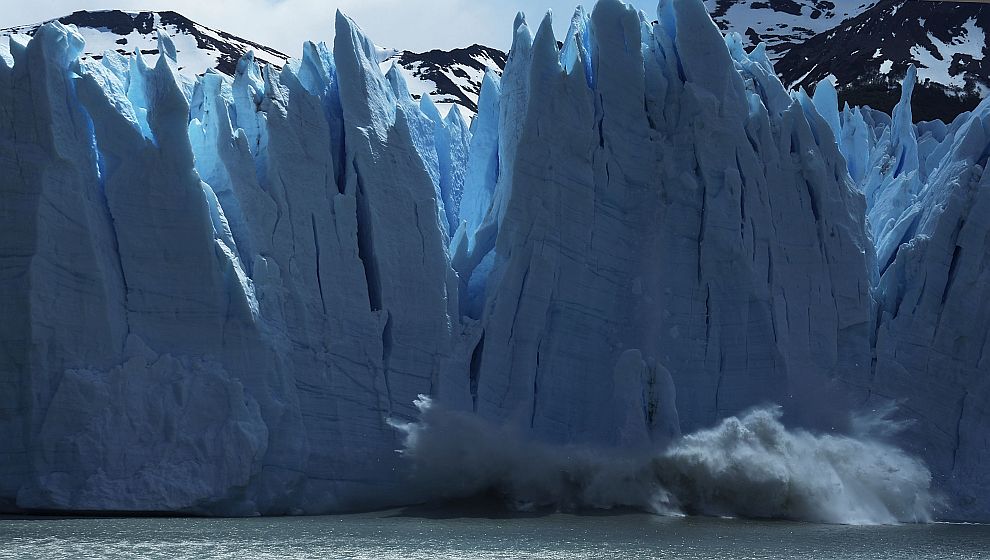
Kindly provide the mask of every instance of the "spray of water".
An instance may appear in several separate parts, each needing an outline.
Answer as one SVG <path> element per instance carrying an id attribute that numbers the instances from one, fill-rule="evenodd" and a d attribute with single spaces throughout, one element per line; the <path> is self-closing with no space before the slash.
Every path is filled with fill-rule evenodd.
<path id="1" fill-rule="evenodd" d="M 506 427 L 497 426 L 471 413 L 447 410 L 423 396 L 416 403 L 420 413 L 416 422 L 392 424 L 404 434 L 403 455 L 411 462 L 413 483 L 435 500 L 458 499 L 494 493 L 518 510 L 544 509 L 633 508 L 665 515 L 695 514 L 787 519 L 842 524 L 886 524 L 931 521 L 935 501 L 931 489 L 931 474 L 922 462 L 866 433 L 853 436 L 821 435 L 783 427 L 779 407 L 764 407 L 725 420 L 713 428 L 683 437 L 661 452 L 623 453 L 614 450 L 537 443 Z M 869 423 L 874 430 L 881 420 Z"/>

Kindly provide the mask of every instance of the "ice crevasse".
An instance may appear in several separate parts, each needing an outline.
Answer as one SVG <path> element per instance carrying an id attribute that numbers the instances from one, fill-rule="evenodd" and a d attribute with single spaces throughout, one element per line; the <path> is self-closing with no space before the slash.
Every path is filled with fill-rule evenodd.
<path id="1" fill-rule="evenodd" d="M 170 511 L 233 515 L 329 512 L 409 503 L 422 498 L 407 481 L 399 423 L 418 419 L 418 395 L 544 444 L 637 450 L 683 444 L 682 436 L 764 403 L 779 403 L 791 424 L 819 432 L 848 430 L 848 412 L 898 404 L 902 445 L 925 460 L 955 519 L 990 516 L 990 476 L 980 467 L 990 453 L 988 240 L 990 209 L 984 175 L 990 143 L 990 104 L 949 124 L 911 122 L 909 75 L 904 100 L 892 117 L 866 108 L 838 108 L 826 81 L 810 96 L 784 90 L 762 48 L 746 53 L 737 36 L 722 37 L 698 0 L 664 0 L 652 18 L 614 0 L 600 0 L 590 13 L 578 9 L 560 49 L 548 15 L 537 28 L 518 16 L 505 75 L 486 74 L 477 115 L 469 125 L 456 110 L 442 116 L 427 96 L 413 101 L 399 72 L 381 73 L 377 48 L 350 19 L 338 13 L 334 45 L 306 43 L 302 57 L 279 71 L 245 56 L 233 79 L 209 72 L 193 83 L 178 77 L 168 38 L 160 38 L 160 57 L 106 55 L 101 61 L 78 61 L 83 42 L 73 28 L 47 24 L 31 40 L 15 38 L 0 59 L 0 468 L 0 508 L 5 510 Z"/>

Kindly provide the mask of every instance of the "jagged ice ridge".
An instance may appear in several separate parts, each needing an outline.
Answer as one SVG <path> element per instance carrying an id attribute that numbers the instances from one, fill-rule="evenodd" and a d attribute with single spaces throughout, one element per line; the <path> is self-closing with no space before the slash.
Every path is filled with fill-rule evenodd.
<path id="1" fill-rule="evenodd" d="M 475 119 L 468 125 L 456 109 L 443 117 L 428 96 L 414 102 L 399 71 L 381 73 L 377 49 L 352 21 L 338 13 L 334 46 L 306 43 L 303 57 L 278 71 L 245 55 L 233 79 L 211 72 L 193 82 L 177 79 L 173 48 L 163 36 L 154 65 L 141 55 L 79 61 L 83 40 L 71 27 L 48 23 L 31 40 L 14 38 L 0 60 L 0 284 L 5 317 L 0 330 L 0 505 L 5 510 L 172 511 L 230 515 L 316 513 L 412 503 L 429 495 L 408 481 L 409 462 L 395 452 L 424 412 L 415 405 L 419 394 L 489 426 L 510 427 L 540 445 L 679 452 L 720 438 L 686 434 L 720 423 L 778 435 L 775 416 L 733 416 L 767 402 L 782 404 L 788 424 L 819 432 L 853 433 L 848 412 L 900 403 L 899 420 L 912 420 L 897 441 L 930 465 L 935 490 L 948 496 L 948 517 L 976 519 L 989 516 L 988 433 L 988 198 L 984 175 L 990 143 L 990 104 L 952 122 L 912 124 L 909 101 L 888 116 L 866 108 L 838 108 L 834 91 L 820 84 L 814 99 L 782 87 L 762 46 L 745 53 L 738 35 L 722 37 L 699 0 L 663 0 L 654 19 L 613 0 L 601 0 L 590 14 L 578 9 L 560 49 L 547 16 L 534 32 L 520 15 L 504 76 L 486 75 Z M 903 494 L 862 522 L 913 521 L 927 518 L 928 471 L 895 452 L 883 468 L 905 468 Z M 738 511 L 720 512 L 844 521 L 770 508 Z"/>

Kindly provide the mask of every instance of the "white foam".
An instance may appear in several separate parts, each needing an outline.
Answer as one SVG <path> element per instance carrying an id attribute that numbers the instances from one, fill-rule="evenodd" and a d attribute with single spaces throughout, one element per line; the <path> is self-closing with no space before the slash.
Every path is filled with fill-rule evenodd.
<path id="1" fill-rule="evenodd" d="M 457 499 L 495 492 L 516 509 L 548 508 L 565 509 L 630 507 L 665 515 L 696 514 L 774 518 L 845 524 L 884 524 L 931 521 L 935 502 L 930 488 L 931 476 L 923 462 L 872 436 L 821 435 L 799 430 L 789 430 L 781 423 L 779 407 L 762 408 L 722 421 L 718 426 L 685 436 L 663 451 L 625 453 L 610 449 L 550 445 L 532 441 L 512 429 L 494 425 L 473 414 L 447 410 L 423 396 L 416 403 L 421 415 L 416 423 L 393 423 L 405 436 L 404 456 L 412 462 L 413 482 L 433 499 Z"/>

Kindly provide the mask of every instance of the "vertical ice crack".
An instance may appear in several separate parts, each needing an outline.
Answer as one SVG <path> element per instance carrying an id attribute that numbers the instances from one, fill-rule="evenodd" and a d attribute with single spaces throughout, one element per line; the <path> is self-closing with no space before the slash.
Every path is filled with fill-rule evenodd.
<path id="1" fill-rule="evenodd" d="M 316 266 L 316 275 L 317 285 L 320 295 L 321 303 L 324 315 L 327 315 L 327 308 L 323 289 L 321 273 L 321 250 L 317 228 L 315 215 L 311 213 L 311 222 L 314 241 L 314 245 L 316 256 L 315 262 Z"/>
<path id="2" fill-rule="evenodd" d="M 541 335 L 537 345 L 535 364 L 533 375 L 532 398 L 532 404 L 530 420 L 530 428 L 535 428 L 535 420 L 537 416 L 538 404 L 538 399 L 541 361 L 540 357 L 544 340 L 544 336 Z"/>
<path id="3" fill-rule="evenodd" d="M 711 291 L 710 284 L 706 284 L 705 317 L 705 352 L 707 356 L 709 346 L 711 341 Z"/>
<path id="4" fill-rule="evenodd" d="M 371 311 L 378 311 L 382 309 L 382 293 L 381 282 L 375 261 L 371 211 L 361 176 L 351 161 L 351 170 L 354 174 L 357 185 L 355 196 L 357 204 L 357 226 L 358 256 L 363 265 L 364 269 L 370 307 Z"/>
<path id="5" fill-rule="evenodd" d="M 390 364 L 394 343 L 392 331 L 392 321 L 390 312 L 386 310 L 381 311 L 384 317 L 384 322 L 381 333 L 382 349 L 382 368 L 386 394 L 386 398 L 389 414 L 391 414 L 392 402 L 392 394 L 390 382 Z"/>
<path id="6" fill-rule="evenodd" d="M 951 259 L 945 285 L 940 301 L 940 310 L 944 309 L 945 304 L 948 298 L 951 289 L 954 283 L 961 254 L 961 247 L 956 244 Z"/>
<path id="7" fill-rule="evenodd" d="M 472 410 L 477 413 L 478 405 L 478 390 L 479 386 L 481 365 L 484 351 L 485 333 L 483 330 L 481 335 L 471 355 L 469 370 L 469 388 L 472 401 Z"/>
<path id="8" fill-rule="evenodd" d="M 962 420 L 965 413 L 965 407 L 966 401 L 969 396 L 968 391 L 964 391 L 963 396 L 960 400 L 959 409 L 959 414 L 957 418 L 955 432 L 955 438 L 952 455 L 952 466 L 949 473 L 954 473 L 957 465 L 959 450 L 961 446 L 961 432 Z"/>

